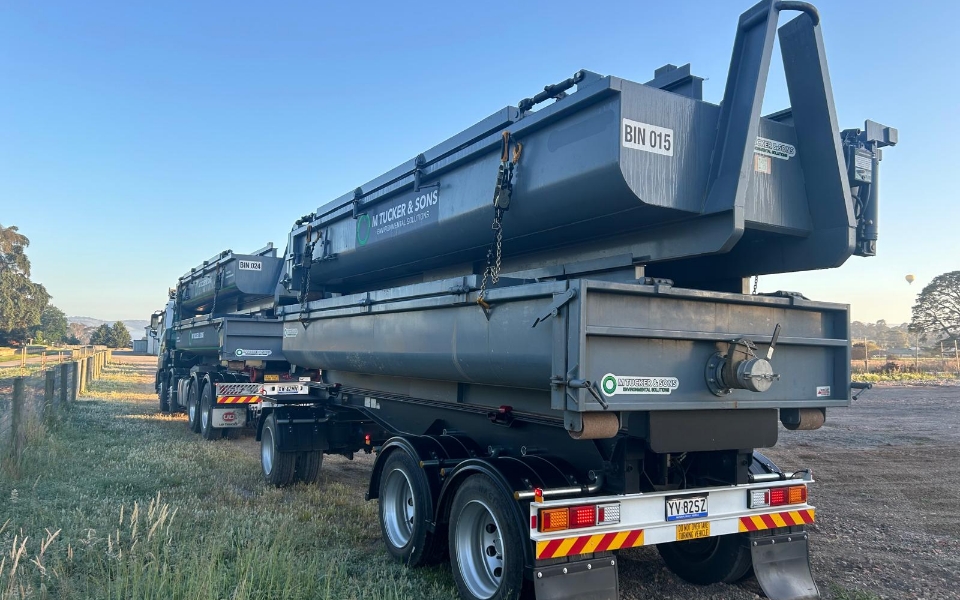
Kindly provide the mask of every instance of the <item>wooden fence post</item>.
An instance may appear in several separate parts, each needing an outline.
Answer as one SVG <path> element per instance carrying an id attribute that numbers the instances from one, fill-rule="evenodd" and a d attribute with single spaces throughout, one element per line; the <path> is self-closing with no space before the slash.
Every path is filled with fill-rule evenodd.
<path id="1" fill-rule="evenodd" d="M 45 371 L 45 382 L 43 415 L 44 419 L 48 424 L 53 423 L 56 417 L 56 402 L 55 398 L 56 372 L 53 368 Z"/>
<path id="2" fill-rule="evenodd" d="M 70 361 L 70 374 L 71 372 L 70 384 L 71 402 L 76 402 L 79 388 L 79 361 Z"/>
<path id="3" fill-rule="evenodd" d="M 77 382 L 75 399 L 85 392 L 85 379 L 86 375 L 85 372 L 86 360 L 82 358 L 77 361 Z"/>
<path id="4" fill-rule="evenodd" d="M 13 392 L 11 416 L 11 434 L 10 457 L 15 462 L 20 455 L 22 442 L 20 433 L 24 398 L 24 386 L 25 378 L 22 376 L 14 378 L 13 386 Z"/>
<path id="5" fill-rule="evenodd" d="M 69 368 L 67 363 L 62 363 L 57 366 L 60 374 L 59 401 L 59 406 L 60 410 L 64 410 L 68 405 Z"/>

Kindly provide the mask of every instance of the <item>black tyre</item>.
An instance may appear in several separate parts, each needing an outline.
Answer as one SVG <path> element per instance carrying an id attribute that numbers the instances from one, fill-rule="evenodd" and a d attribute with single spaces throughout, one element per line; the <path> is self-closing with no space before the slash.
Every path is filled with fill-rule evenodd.
<path id="1" fill-rule="evenodd" d="M 159 408 L 162 413 L 166 413 L 170 412 L 169 401 L 169 384 L 167 378 L 165 377 L 161 379 L 158 395 L 159 397 Z"/>
<path id="2" fill-rule="evenodd" d="M 409 567 L 415 567 L 436 562 L 437 537 L 428 531 L 427 523 L 433 516 L 429 509 L 431 492 L 422 470 L 414 459 L 403 450 L 395 450 L 386 459 L 379 480 L 379 518 L 382 537 L 389 553 Z"/>
<path id="3" fill-rule="evenodd" d="M 200 410 L 197 386 L 196 381 L 192 380 L 188 385 L 187 394 L 188 427 L 195 433 L 199 433 L 200 429 Z"/>
<path id="4" fill-rule="evenodd" d="M 277 431 L 277 425 L 275 415 L 271 413 L 265 420 L 261 434 L 261 464 L 264 477 L 267 482 L 278 487 L 286 486 L 292 482 L 295 469 L 297 454 L 292 452 L 279 452 L 276 447 Z"/>
<path id="5" fill-rule="evenodd" d="M 224 429 L 218 429 L 213 427 L 212 422 L 213 418 L 212 411 L 214 404 L 214 397 L 213 395 L 214 383 L 209 383 L 204 385 L 200 400 L 200 433 L 203 438 L 207 440 L 219 439 L 223 437 Z"/>
<path id="6" fill-rule="evenodd" d="M 479 474 L 470 476 L 457 491 L 452 504 L 448 537 L 452 570 L 461 598 L 474 600 L 512 600 L 520 597 L 524 586 L 522 546 L 525 542 L 512 512 L 515 508 L 513 500 L 501 492 L 488 477 Z"/>
<path id="7" fill-rule="evenodd" d="M 294 476 L 294 480 L 308 484 L 314 484 L 318 481 L 323 459 L 323 453 L 319 451 L 314 452 L 301 452 L 297 454 Z"/>
<path id="8" fill-rule="evenodd" d="M 721 582 L 726 583 L 734 583 L 748 575 L 752 567 L 752 560 L 748 536 L 744 534 L 731 534 L 688 541 L 659 544 L 657 548 L 667 567 L 679 577 L 691 583 L 705 585 Z"/>

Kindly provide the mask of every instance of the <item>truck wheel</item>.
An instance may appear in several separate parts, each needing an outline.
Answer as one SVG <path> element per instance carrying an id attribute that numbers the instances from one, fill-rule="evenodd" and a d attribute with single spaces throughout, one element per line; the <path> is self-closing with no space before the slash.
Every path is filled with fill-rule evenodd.
<path id="1" fill-rule="evenodd" d="M 526 543 L 512 515 L 512 498 L 507 498 L 488 477 L 478 474 L 469 477 L 458 490 L 453 500 L 450 517 L 449 536 L 450 555 L 454 577 L 461 598 L 481 600 L 502 600 L 519 598 L 524 584 L 522 544 Z"/>
<path id="2" fill-rule="evenodd" d="M 315 484 L 318 480 L 322 465 L 323 454 L 320 450 L 313 452 L 301 452 L 297 454 L 294 476 L 294 480 L 310 484 Z"/>
<path id="3" fill-rule="evenodd" d="M 426 514 L 431 492 L 422 470 L 410 455 L 401 450 L 395 450 L 388 456 L 381 472 L 379 486 L 379 517 L 382 536 L 389 553 L 409 567 L 416 567 L 435 561 L 434 548 L 436 544 L 434 537 L 427 529 L 427 522 L 433 515 Z"/>
<path id="4" fill-rule="evenodd" d="M 667 567 L 679 577 L 691 583 L 702 585 L 708 585 L 719 582 L 732 583 L 738 581 L 748 574 L 752 566 L 752 559 L 747 534 L 730 534 L 719 536 L 687 541 L 658 544 L 657 548 Z"/>
<path id="5" fill-rule="evenodd" d="M 195 433 L 199 433 L 200 429 L 200 411 L 196 381 L 190 381 L 187 392 L 187 403 L 188 423 L 189 429 Z"/>
<path id="6" fill-rule="evenodd" d="M 213 440 L 223 437 L 224 430 L 220 429 L 214 428 L 212 424 L 213 392 L 213 384 L 211 383 L 204 386 L 201 396 L 200 403 L 200 433 L 203 438 L 207 440 Z"/>
<path id="7" fill-rule="evenodd" d="M 169 385 L 167 378 L 165 376 L 161 381 L 158 395 L 159 397 L 159 405 L 161 413 L 168 413 L 170 410 L 168 395 Z"/>
<path id="8" fill-rule="evenodd" d="M 288 452 L 279 452 L 276 448 L 276 438 L 277 426 L 275 414 L 270 414 L 265 420 L 261 434 L 261 464 L 263 474 L 267 482 L 277 487 L 282 487 L 289 484 L 293 479 L 296 460 L 296 453 Z"/>

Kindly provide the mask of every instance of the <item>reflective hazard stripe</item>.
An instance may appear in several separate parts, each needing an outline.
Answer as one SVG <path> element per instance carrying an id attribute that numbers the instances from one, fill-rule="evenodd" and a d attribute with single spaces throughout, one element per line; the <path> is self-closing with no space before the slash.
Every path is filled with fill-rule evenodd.
<path id="1" fill-rule="evenodd" d="M 536 559 L 558 558 L 596 552 L 600 552 L 642 546 L 644 542 L 643 529 L 602 534 L 582 536 L 537 542 L 536 553 Z"/>
<path id="2" fill-rule="evenodd" d="M 747 532 L 784 527 L 810 524 L 814 522 L 815 518 L 815 509 L 801 510 L 775 513 L 756 516 L 742 517 L 739 520 L 739 532 Z"/>
<path id="3" fill-rule="evenodd" d="M 217 396 L 217 404 L 249 404 L 259 402 L 260 396 Z"/>

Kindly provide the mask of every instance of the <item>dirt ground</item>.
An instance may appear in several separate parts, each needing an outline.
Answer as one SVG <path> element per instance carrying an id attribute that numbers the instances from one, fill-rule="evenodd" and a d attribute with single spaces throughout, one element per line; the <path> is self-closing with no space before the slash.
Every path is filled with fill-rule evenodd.
<path id="1" fill-rule="evenodd" d="M 812 468 L 816 482 L 811 488 L 811 503 L 817 506 L 817 522 L 809 530 L 813 571 L 824 600 L 922 599 L 927 600 L 960 599 L 960 387 L 877 387 L 864 393 L 850 408 L 830 410 L 826 425 L 818 431 L 792 432 L 781 429 L 779 445 L 764 452 L 785 470 Z M 685 583 L 666 570 L 654 546 L 620 553 L 621 598 L 679 600 L 746 600 L 762 597 L 758 584 L 752 579 L 737 585 L 694 586 Z M 366 482 L 374 460 L 365 455 L 352 462 L 336 456 L 324 459 L 325 476 L 346 483 Z M 245 436 L 242 445 L 251 453 L 259 452 L 254 438 Z"/>

